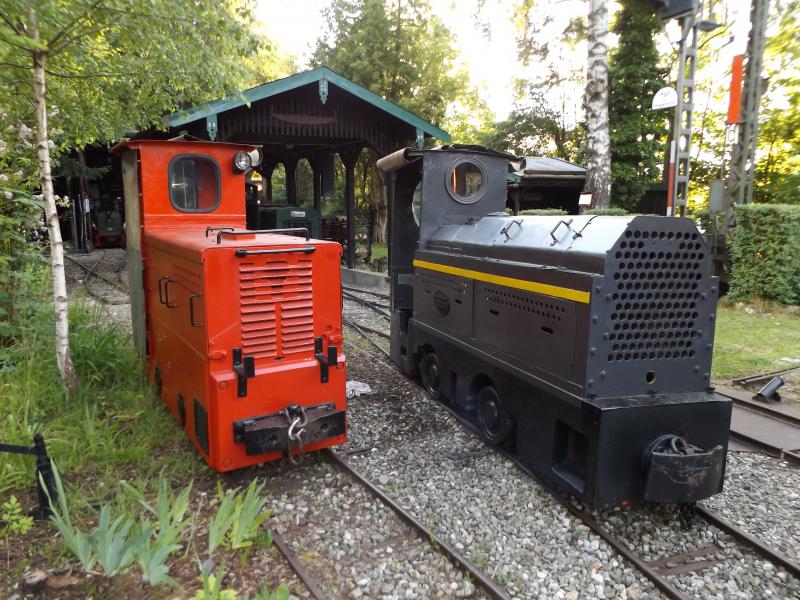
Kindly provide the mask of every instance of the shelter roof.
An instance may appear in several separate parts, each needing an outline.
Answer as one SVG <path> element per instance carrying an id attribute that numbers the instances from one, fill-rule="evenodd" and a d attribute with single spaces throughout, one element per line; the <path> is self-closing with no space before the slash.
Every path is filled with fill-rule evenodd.
<path id="1" fill-rule="evenodd" d="M 542 157 L 526 157 L 523 161 L 520 169 L 510 172 L 508 176 L 508 180 L 510 184 L 517 184 L 524 180 L 551 179 L 563 179 L 581 181 L 585 180 L 587 172 L 585 168 L 575 164 L 558 158 Z"/>
<path id="2" fill-rule="evenodd" d="M 318 84 L 320 101 L 324 104 L 329 93 L 328 86 L 334 86 L 411 127 L 426 136 L 449 142 L 451 137 L 447 132 L 428 122 L 419 116 L 370 91 L 326 67 L 320 67 L 266 83 L 208 103 L 176 112 L 165 117 L 170 128 L 177 128 L 204 119 L 216 122 L 216 116 L 241 107 L 250 108 L 253 103 L 283 94 L 314 83 Z"/>

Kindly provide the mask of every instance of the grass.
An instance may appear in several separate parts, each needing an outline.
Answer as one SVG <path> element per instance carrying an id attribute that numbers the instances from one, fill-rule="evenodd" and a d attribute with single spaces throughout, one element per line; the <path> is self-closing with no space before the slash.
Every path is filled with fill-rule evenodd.
<path id="1" fill-rule="evenodd" d="M 729 379 L 755 373 L 773 371 L 800 365 L 800 313 L 791 313 L 783 306 L 764 303 L 755 303 L 747 305 L 740 303 L 734 304 L 723 299 L 718 308 L 716 325 L 714 359 L 712 369 L 712 377 L 718 379 Z"/>
<path id="2" fill-rule="evenodd" d="M 49 301 L 49 279 L 43 271 L 31 285 L 28 296 L 39 301 L 28 303 L 17 338 L 0 347 L 0 396 L 3 400 L 3 410 L 0 414 L 0 440 L 7 443 L 29 445 L 35 432 L 42 432 L 50 454 L 56 461 L 71 495 L 86 504 L 97 504 L 113 494 L 121 478 L 133 478 L 154 483 L 162 466 L 180 482 L 190 480 L 202 467 L 177 424 L 167 413 L 153 394 L 143 371 L 142 364 L 124 333 L 103 323 L 98 311 L 79 299 L 71 299 L 70 315 L 72 356 L 80 382 L 80 389 L 74 397 L 67 399 L 63 394 L 54 356 L 52 305 Z M 0 498 L 14 492 L 29 492 L 33 483 L 33 463 L 30 457 L 0 453 Z"/>

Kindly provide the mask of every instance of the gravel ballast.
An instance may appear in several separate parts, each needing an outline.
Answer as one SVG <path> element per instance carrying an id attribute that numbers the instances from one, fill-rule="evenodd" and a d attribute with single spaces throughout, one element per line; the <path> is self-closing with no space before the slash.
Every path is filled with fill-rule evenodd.
<path id="1" fill-rule="evenodd" d="M 545 489 L 460 427 L 445 410 L 394 369 L 373 350 L 371 362 L 364 359 L 371 348 L 349 329 L 348 344 L 359 352 L 350 356 L 351 377 L 371 384 L 374 394 L 350 401 L 350 448 L 360 450 L 353 463 L 441 535 L 519 598 L 625 597 L 652 597 L 657 594 L 651 583 L 555 501 Z M 674 507 L 645 506 L 622 511 L 602 511 L 595 516 L 603 526 L 623 539 L 644 560 L 655 560 L 702 549 L 699 559 L 710 561 L 704 569 L 667 577 L 676 588 L 693 598 L 800 597 L 800 582 L 699 518 L 691 532 L 681 530 Z M 761 454 L 730 453 L 725 493 L 710 500 L 707 505 L 796 560 L 798 544 L 798 479 L 796 469 Z M 353 321 L 387 331 L 387 320 L 353 302 L 345 301 L 345 315 Z"/>

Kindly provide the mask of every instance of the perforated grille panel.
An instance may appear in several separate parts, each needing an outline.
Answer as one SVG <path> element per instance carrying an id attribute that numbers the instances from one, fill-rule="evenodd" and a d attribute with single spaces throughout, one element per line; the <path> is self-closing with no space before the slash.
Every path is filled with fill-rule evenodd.
<path id="1" fill-rule="evenodd" d="M 510 292 L 500 291 L 484 285 L 483 291 L 486 295 L 487 301 L 491 304 L 496 304 L 513 308 L 517 310 L 535 315 L 541 318 L 557 322 L 561 321 L 565 308 L 553 302 L 549 302 L 535 299 Z"/>
<path id="2" fill-rule="evenodd" d="M 661 231 L 631 228 L 627 230 L 609 258 L 612 265 L 614 288 L 611 298 L 613 310 L 610 315 L 611 328 L 604 337 L 608 340 L 607 362 L 655 360 L 669 360 L 694 358 L 697 351 L 695 345 L 698 335 L 699 303 L 703 293 L 703 279 L 708 276 L 705 263 L 707 257 L 704 245 L 697 232 Z"/>
<path id="3" fill-rule="evenodd" d="M 312 269 L 310 260 L 299 259 L 290 263 L 284 260 L 265 261 L 261 264 L 245 263 L 240 265 L 239 273 L 240 287 L 240 304 L 242 331 L 242 349 L 244 354 L 262 358 L 282 358 L 288 355 L 313 351 Z"/>

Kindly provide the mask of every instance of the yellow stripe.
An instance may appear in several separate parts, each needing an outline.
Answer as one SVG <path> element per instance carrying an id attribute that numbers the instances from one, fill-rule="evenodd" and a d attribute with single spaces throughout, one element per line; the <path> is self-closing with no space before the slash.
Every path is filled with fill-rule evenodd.
<path id="1" fill-rule="evenodd" d="M 587 304 L 590 302 L 590 293 L 583 291 L 558 286 L 491 274 L 415 259 L 412 266 L 416 267 L 463 277 L 507 287 L 534 292 L 549 296 Z"/>

